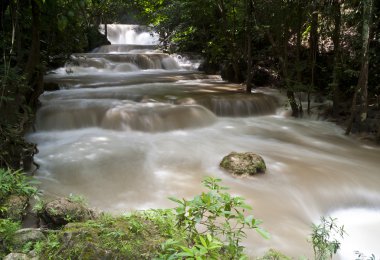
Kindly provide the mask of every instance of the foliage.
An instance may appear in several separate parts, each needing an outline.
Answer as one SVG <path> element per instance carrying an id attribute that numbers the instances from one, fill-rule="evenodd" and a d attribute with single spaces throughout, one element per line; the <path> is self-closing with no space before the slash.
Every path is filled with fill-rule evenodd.
<path id="1" fill-rule="evenodd" d="M 8 196 L 13 195 L 18 195 L 30 197 L 31 196 L 37 194 L 37 188 L 33 185 L 37 184 L 29 178 L 23 173 L 20 171 L 5 170 L 0 168 L 0 202 L 3 202 Z"/>
<path id="2" fill-rule="evenodd" d="M 270 249 L 264 256 L 256 259 L 257 260 L 290 260 L 293 259 L 287 256 L 286 256 L 280 252 L 276 251 L 277 250 Z"/>
<path id="3" fill-rule="evenodd" d="M 323 260 L 332 259 L 333 255 L 339 250 L 340 246 L 340 240 L 338 239 L 343 239 L 344 234 L 346 234 L 344 230 L 344 226 L 339 227 L 336 223 L 336 219 L 330 217 L 326 218 L 321 216 L 321 222 L 318 226 L 313 224 L 312 228 L 311 241 L 313 246 L 314 254 L 316 260 Z"/>
<path id="4" fill-rule="evenodd" d="M 374 254 L 370 254 L 372 255 L 368 257 L 366 255 L 361 252 L 357 251 L 355 251 L 356 257 L 356 259 L 354 260 L 376 260 L 376 258 Z"/>
<path id="5" fill-rule="evenodd" d="M 247 228 L 255 230 L 264 237 L 268 239 L 269 235 L 263 230 L 259 226 L 262 222 L 251 215 L 246 216 L 244 211 L 252 209 L 249 205 L 245 204 L 244 199 L 237 196 L 235 197 L 224 191 L 228 188 L 218 185 L 222 180 L 214 178 L 208 177 L 203 181 L 204 186 L 208 188 L 209 192 L 196 196 L 191 200 L 173 198 L 169 198 L 179 205 L 175 209 L 176 215 L 177 227 L 185 232 L 186 236 L 185 238 L 186 246 L 180 246 L 182 252 L 175 252 L 171 257 L 185 256 L 194 257 L 198 256 L 214 258 L 214 251 L 223 248 L 223 256 L 230 259 L 237 259 L 243 256 L 243 247 L 240 243 L 246 235 L 244 230 Z"/>
<path id="6" fill-rule="evenodd" d="M 178 233 L 174 228 L 174 217 L 170 210 L 147 210 L 149 211 L 137 212 L 122 216 L 115 217 L 105 214 L 97 219 L 81 223 L 71 223 L 58 232 L 52 232 L 45 241 L 38 243 L 36 249 L 42 259 L 92 259 L 98 257 L 107 257 L 111 259 L 152 259 L 157 253 L 161 244 L 169 237 L 177 239 Z"/>
<path id="7" fill-rule="evenodd" d="M 267 238 L 267 233 L 259 227 L 260 221 L 250 215 L 246 216 L 245 211 L 251 209 L 241 197 L 235 197 L 226 192 L 226 188 L 219 185 L 220 179 L 207 178 L 202 182 L 210 190 L 190 200 L 170 198 L 180 205 L 173 209 L 140 211 L 120 216 L 112 216 L 104 213 L 94 220 L 68 224 L 58 231 L 51 232 L 46 240 L 38 242 L 32 245 L 24 245 L 25 250 L 31 246 L 37 252 L 41 259 L 91 259 L 95 257 L 103 257 L 113 259 L 247 259 L 243 253 L 244 248 L 241 244 L 241 240 L 245 237 L 244 229 L 249 228 L 254 229 Z"/>
<path id="8" fill-rule="evenodd" d="M 10 61 L 6 59 L 4 64 L 0 65 L 0 138 L 0 168 L 6 168 L 19 169 L 23 164 L 35 151 L 35 147 L 31 144 L 25 141 L 23 136 L 25 127 L 27 125 L 32 121 L 32 115 L 30 107 L 26 103 L 24 94 L 30 90 L 24 75 L 20 75 L 20 71 L 16 68 L 10 67 Z"/>
<path id="9" fill-rule="evenodd" d="M 69 198 L 68 196 L 69 201 L 77 203 L 84 205 L 88 205 L 87 204 L 86 198 L 82 195 L 71 194 L 73 193 L 69 194 Z"/>
<path id="10" fill-rule="evenodd" d="M 4 257 L 5 255 L 11 251 L 11 249 L 9 246 L 11 243 L 15 233 L 20 227 L 20 223 L 7 219 L 0 219 L 0 258 Z"/>

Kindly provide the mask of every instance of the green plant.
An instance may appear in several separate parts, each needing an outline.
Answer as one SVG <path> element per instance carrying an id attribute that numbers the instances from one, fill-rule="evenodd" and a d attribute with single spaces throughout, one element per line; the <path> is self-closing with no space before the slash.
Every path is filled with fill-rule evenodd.
<path id="1" fill-rule="evenodd" d="M 30 196 L 37 194 L 37 188 L 33 186 L 37 183 L 32 180 L 19 170 L 17 171 L 13 171 L 9 169 L 7 170 L 0 168 L 0 201 L 8 196 L 13 194 L 17 195 Z"/>
<path id="2" fill-rule="evenodd" d="M 45 205 L 45 202 L 39 197 L 37 197 L 35 201 L 35 205 L 34 203 L 32 210 L 34 213 L 38 214 L 42 213 Z"/>
<path id="3" fill-rule="evenodd" d="M 368 257 L 366 255 L 359 251 L 355 251 L 356 257 L 356 259 L 354 260 L 376 260 L 376 258 L 374 254 L 370 254 L 372 255 Z"/>
<path id="4" fill-rule="evenodd" d="M 285 255 L 278 251 L 271 249 L 264 255 L 265 256 L 255 259 L 258 260 L 290 260 L 293 259 Z M 304 258 L 299 258 L 299 260 L 303 259 Z"/>
<path id="5" fill-rule="evenodd" d="M 70 193 L 68 199 L 72 202 L 79 203 L 83 205 L 87 205 L 87 202 L 84 196 L 82 195 L 78 195 Z"/>
<path id="6" fill-rule="evenodd" d="M 15 233 L 21 226 L 19 222 L 15 222 L 9 219 L 0 219 L 0 258 L 2 257 L 5 252 L 5 254 L 7 253 L 11 250 L 10 246 L 12 242 Z"/>
<path id="7" fill-rule="evenodd" d="M 246 210 L 251 210 L 252 208 L 244 202 L 243 197 L 235 197 L 224 191 L 228 188 L 219 185 L 220 179 L 210 177 L 206 177 L 203 183 L 205 187 L 209 189 L 209 192 L 196 196 L 191 200 L 184 199 L 180 200 L 172 197 L 170 199 L 180 205 L 175 208 L 177 227 L 185 232 L 185 246 L 180 246 L 181 251 L 171 255 L 179 257 L 185 256 L 197 259 L 201 259 L 205 256 L 213 258 L 214 250 L 221 250 L 225 257 L 232 259 L 243 257 L 243 247 L 240 243 L 246 236 L 245 229 L 247 228 L 256 230 L 261 235 L 266 238 L 269 238 L 269 234 L 258 226 L 262 223 L 251 215 L 246 215 Z"/>
<path id="8" fill-rule="evenodd" d="M 338 251 L 340 247 L 340 243 L 339 239 L 343 239 L 345 233 L 344 226 L 338 226 L 335 221 L 338 220 L 331 217 L 326 218 L 321 216 L 321 224 L 317 225 L 313 224 L 311 238 L 311 242 L 313 246 L 314 254 L 316 260 L 321 260 L 332 259 L 332 256 Z"/>

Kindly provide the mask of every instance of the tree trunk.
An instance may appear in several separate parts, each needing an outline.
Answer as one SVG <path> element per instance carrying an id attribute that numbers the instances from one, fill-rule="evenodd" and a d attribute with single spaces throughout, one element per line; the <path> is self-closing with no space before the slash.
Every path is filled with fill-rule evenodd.
<path id="1" fill-rule="evenodd" d="M 31 1 L 32 13 L 32 41 L 28 59 L 26 66 L 25 71 L 27 75 L 27 79 L 31 89 L 26 95 L 26 99 L 28 103 L 32 108 L 36 108 L 38 98 L 43 91 L 43 86 L 42 82 L 43 76 L 42 70 L 40 62 L 40 10 L 38 5 L 35 1 Z"/>
<path id="2" fill-rule="evenodd" d="M 303 85 L 302 78 L 301 57 L 301 40 L 302 20 L 302 12 L 301 8 L 300 1 L 297 1 L 297 14 L 296 37 L 296 84 L 301 86 Z M 299 98 L 299 102 L 298 113 L 301 117 L 303 113 L 302 102 L 301 98 Z M 293 106 L 297 106 L 297 105 L 294 99 L 293 103 L 294 102 Z"/>
<path id="3" fill-rule="evenodd" d="M 290 81 L 288 73 L 288 42 L 289 36 L 288 38 L 288 33 L 285 33 L 285 35 L 283 39 L 283 44 L 282 48 L 278 46 L 273 37 L 271 33 L 272 32 L 267 31 L 267 35 L 269 40 L 272 45 L 274 50 L 276 51 L 275 55 L 278 56 L 280 63 L 281 67 L 282 77 L 284 78 L 287 90 L 287 93 L 288 101 L 291 107 L 292 111 L 292 116 L 297 117 L 299 116 L 299 108 L 297 102 L 295 98 L 294 92 L 291 88 Z"/>
<path id="4" fill-rule="evenodd" d="M 247 56 L 246 61 L 247 59 L 247 70 L 246 89 L 246 93 L 251 93 L 252 89 L 252 32 L 253 8 L 253 4 L 252 0 L 246 0 L 247 20 L 247 28 L 246 32 L 247 40 Z"/>
<path id="5" fill-rule="evenodd" d="M 231 30 L 228 30 L 228 22 L 224 0 L 219 0 L 218 7 L 222 20 L 222 26 L 223 30 L 227 35 L 226 36 L 227 42 L 225 43 L 229 46 L 231 53 L 231 59 L 230 59 L 234 73 L 234 81 L 238 83 L 240 80 L 239 58 L 239 56 L 236 47 L 235 37 L 234 33 L 227 33 Z"/>
<path id="6" fill-rule="evenodd" d="M 370 34 L 370 28 L 372 20 L 373 6 L 373 0 L 365 0 L 363 4 L 363 41 L 363 60 L 364 66 L 362 66 L 362 71 L 360 72 L 364 74 L 362 85 L 360 89 L 361 89 L 361 121 L 367 120 L 368 97 L 368 73 L 369 59 L 368 55 Z"/>
<path id="7" fill-rule="evenodd" d="M 341 64 L 340 63 L 340 38 L 341 32 L 340 34 L 341 26 L 341 6 L 340 2 L 334 1 L 332 6 L 334 15 L 335 27 L 333 33 L 332 39 L 334 47 L 334 61 L 332 78 L 332 82 L 331 87 L 332 85 L 333 103 L 333 115 L 336 116 L 338 115 L 338 106 L 340 101 L 339 80 L 338 74 L 340 69 Z"/>
<path id="8" fill-rule="evenodd" d="M 288 39 L 289 39 L 286 35 L 284 39 L 283 48 L 282 59 L 279 60 L 282 60 L 282 72 L 285 79 L 287 91 L 287 94 L 288 100 L 292 110 L 292 116 L 295 117 L 299 117 L 300 113 L 300 107 L 299 107 L 295 98 L 294 92 L 291 85 L 288 70 Z"/>
<path id="9" fill-rule="evenodd" d="M 317 2 L 318 1 L 314 0 L 312 2 L 312 17 L 310 35 L 310 40 L 311 62 L 311 87 L 308 87 L 308 94 L 307 92 L 308 100 L 308 107 L 307 109 L 309 115 L 310 113 L 310 92 L 314 89 L 315 85 L 315 79 L 316 61 L 318 50 L 318 38 L 319 40 L 318 31 L 318 13 Z"/>
<path id="10" fill-rule="evenodd" d="M 359 93 L 360 105 L 360 122 L 366 120 L 367 116 L 367 111 L 368 101 L 367 96 L 368 74 L 369 59 L 368 55 L 369 45 L 370 27 L 373 10 L 373 0 L 363 0 L 363 16 L 362 39 L 362 47 L 361 68 L 358 82 L 356 86 L 351 108 L 351 113 L 348 124 L 345 134 L 349 135 L 352 129 L 352 127 L 356 114 L 356 110 L 357 96 Z"/>

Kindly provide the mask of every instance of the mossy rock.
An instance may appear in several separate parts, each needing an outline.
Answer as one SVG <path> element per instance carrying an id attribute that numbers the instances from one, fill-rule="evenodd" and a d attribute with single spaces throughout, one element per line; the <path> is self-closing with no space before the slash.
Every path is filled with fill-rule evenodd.
<path id="1" fill-rule="evenodd" d="M 3 205 L 5 209 L 4 213 L 2 215 L 3 218 L 12 219 L 10 220 L 17 221 L 21 221 L 26 214 L 26 209 L 28 205 L 28 196 L 11 195 L 5 201 Z"/>
<path id="2" fill-rule="evenodd" d="M 59 198 L 45 204 L 39 215 L 48 227 L 55 228 L 60 227 L 70 222 L 78 222 L 90 220 L 96 218 L 97 215 L 95 211 L 86 207 L 85 203 L 73 201 L 68 198 Z"/>
<path id="3" fill-rule="evenodd" d="M 161 244 L 165 242 L 168 238 L 174 237 L 181 232 L 173 231 L 175 225 L 174 216 L 167 215 L 168 213 L 158 211 L 150 212 L 145 212 L 132 214 L 128 216 L 115 217 L 103 215 L 97 219 L 84 222 L 70 223 L 65 226 L 61 229 L 51 233 L 42 247 L 39 255 L 40 259 L 89 259 L 93 260 L 108 259 L 152 259 L 156 257 L 161 248 Z"/>
<path id="4" fill-rule="evenodd" d="M 220 167 L 230 173 L 234 175 L 241 176 L 250 176 L 254 175 L 258 173 L 265 173 L 266 169 L 265 163 L 262 157 L 252 152 L 248 152 L 242 153 L 233 152 L 228 155 L 224 157 L 220 163 Z"/>
<path id="5" fill-rule="evenodd" d="M 46 238 L 42 230 L 37 228 L 26 228 L 16 231 L 16 232 L 12 240 L 12 248 L 14 252 L 19 252 L 20 250 L 22 251 L 24 245 L 28 243 L 34 244 L 39 241 L 45 240 Z"/>

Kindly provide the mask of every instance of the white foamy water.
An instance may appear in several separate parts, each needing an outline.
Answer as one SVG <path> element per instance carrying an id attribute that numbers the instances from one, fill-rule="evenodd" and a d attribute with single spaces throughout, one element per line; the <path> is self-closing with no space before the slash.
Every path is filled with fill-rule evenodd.
<path id="1" fill-rule="evenodd" d="M 156 33 L 147 31 L 147 27 L 142 26 L 138 25 L 120 24 L 107 24 L 107 37 L 111 44 L 127 44 L 150 45 L 154 45 L 158 44 L 158 36 Z M 104 34 L 105 32 L 104 25 L 100 25 L 100 32 Z"/>

